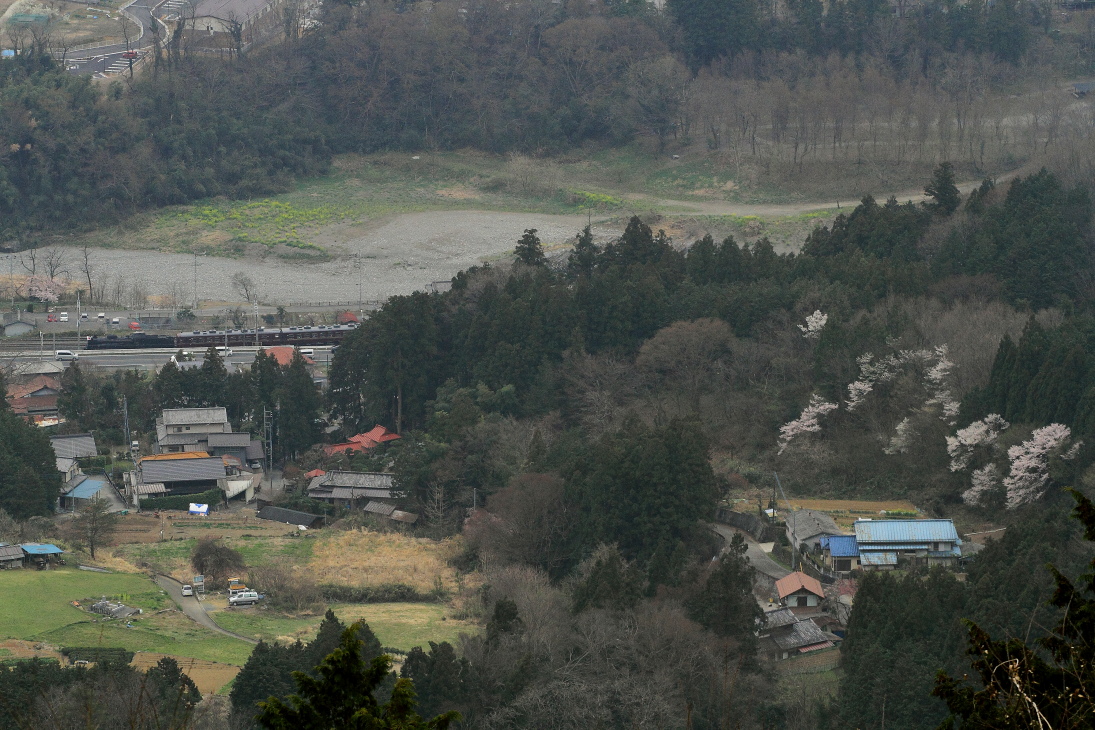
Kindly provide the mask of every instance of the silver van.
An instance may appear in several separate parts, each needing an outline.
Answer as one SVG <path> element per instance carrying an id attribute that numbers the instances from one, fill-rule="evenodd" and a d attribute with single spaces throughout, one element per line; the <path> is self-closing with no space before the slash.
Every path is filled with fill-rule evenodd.
<path id="1" fill-rule="evenodd" d="M 57 350 L 55 354 L 55 361 L 77 361 L 79 358 L 78 354 L 69 350 Z"/>
<path id="2" fill-rule="evenodd" d="M 230 606 L 252 605 L 258 602 L 261 597 L 256 591 L 244 591 L 229 597 L 228 601 Z"/>

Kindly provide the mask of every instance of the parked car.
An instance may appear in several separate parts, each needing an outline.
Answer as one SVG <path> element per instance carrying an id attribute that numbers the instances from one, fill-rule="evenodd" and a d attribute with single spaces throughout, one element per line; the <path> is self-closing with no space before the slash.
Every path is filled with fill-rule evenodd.
<path id="1" fill-rule="evenodd" d="M 58 321 L 61 322 L 68 322 L 69 320 L 69 316 L 67 312 L 61 312 Z"/>
<path id="2" fill-rule="evenodd" d="M 218 354 L 222 357 L 228 357 L 233 355 L 233 352 L 231 348 L 224 346 L 218 346 L 214 348 Z"/>
<path id="3" fill-rule="evenodd" d="M 101 312 L 97 314 L 97 318 L 100 320 L 105 320 L 105 312 Z"/>
<path id="4" fill-rule="evenodd" d="M 193 589 L 191 585 L 183 585 L 181 590 L 182 596 L 193 596 Z"/>
<path id="5" fill-rule="evenodd" d="M 301 348 L 298 350 L 302 357 L 310 357 L 314 356 L 314 348 Z"/>
<path id="6" fill-rule="evenodd" d="M 52 314 L 48 314 L 47 317 L 47 322 L 57 322 L 57 318 L 56 315 Z"/>
<path id="7" fill-rule="evenodd" d="M 84 313 L 81 313 L 80 318 L 82 320 L 88 320 L 90 315 L 86 312 L 82 312 Z"/>
<path id="8" fill-rule="evenodd" d="M 79 358 L 78 354 L 69 350 L 57 350 L 55 354 L 55 360 L 60 361 L 77 361 Z"/>
<path id="9" fill-rule="evenodd" d="M 111 319 L 111 324 L 115 326 L 121 325 L 120 324 L 120 319 L 119 317 L 115 317 Z"/>
<path id="10" fill-rule="evenodd" d="M 230 606 L 252 605 L 258 602 L 263 597 L 255 591 L 244 591 L 229 597 L 228 601 Z"/>

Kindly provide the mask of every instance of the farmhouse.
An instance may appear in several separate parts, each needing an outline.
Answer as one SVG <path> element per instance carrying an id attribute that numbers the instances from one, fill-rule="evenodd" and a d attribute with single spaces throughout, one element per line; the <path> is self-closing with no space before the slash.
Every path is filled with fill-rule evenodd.
<path id="1" fill-rule="evenodd" d="M 166 494 L 171 495 L 195 494 L 217 487 L 223 488 L 222 481 L 227 479 L 228 472 L 221 457 L 161 459 L 141 459 L 135 472 L 131 472 L 131 486 L 138 487 L 139 494 L 139 485 L 162 484 Z"/>
<path id="2" fill-rule="evenodd" d="M 252 438 L 250 434 L 233 432 L 224 407 L 207 408 L 167 409 L 156 422 L 157 436 L 156 453 L 161 454 L 173 454 L 193 452 L 203 452 L 212 456 L 230 456 L 242 463 L 260 462 L 265 457 L 261 442 Z"/>
<path id="3" fill-rule="evenodd" d="M 865 570 L 890 570 L 902 566 L 911 567 L 941 565 L 949 567 L 956 566 L 961 555 L 961 542 L 951 519 L 926 519 L 922 520 L 858 520 L 853 524 L 860 566 Z"/>
<path id="4" fill-rule="evenodd" d="M 758 633 L 760 650 L 770 659 L 777 660 L 787 659 L 813 651 L 833 647 L 834 643 L 812 619 L 799 620 L 790 609 L 783 608 L 765 613 L 764 618 Z"/>
<path id="5" fill-rule="evenodd" d="M 811 550 L 816 548 L 822 537 L 841 534 L 841 530 L 830 516 L 820 511 L 805 509 L 791 511 L 786 517 L 787 536 L 795 550 Z"/>
<path id="6" fill-rule="evenodd" d="M 347 442 L 329 445 L 325 445 L 323 449 L 326 455 L 331 456 L 340 455 L 349 452 L 359 452 L 373 449 L 382 444 L 399 439 L 400 435 L 388 431 L 384 426 L 376 425 L 370 431 L 350 437 Z"/>
<path id="7" fill-rule="evenodd" d="M 791 574 L 777 581 L 775 585 L 781 603 L 793 611 L 797 608 L 817 608 L 825 597 L 824 591 L 819 580 L 799 571 Z"/>
<path id="8" fill-rule="evenodd" d="M 392 474 L 340 471 L 332 471 L 312 479 L 307 489 L 308 497 L 340 506 L 353 506 L 354 502 L 359 499 L 382 500 L 391 500 L 401 496 L 393 492 Z"/>
<path id="9" fill-rule="evenodd" d="M 854 535 L 836 535 L 822 538 L 819 544 L 825 565 L 835 572 L 840 573 L 846 573 L 859 568 L 859 549 Z"/>

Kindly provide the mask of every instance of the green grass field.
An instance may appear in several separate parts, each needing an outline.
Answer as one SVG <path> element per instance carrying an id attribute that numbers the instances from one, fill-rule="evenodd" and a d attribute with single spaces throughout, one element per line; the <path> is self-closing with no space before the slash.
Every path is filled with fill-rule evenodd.
<path id="1" fill-rule="evenodd" d="M 225 543 L 242 554 L 247 565 L 261 565 L 277 559 L 287 559 L 293 562 L 304 562 L 311 556 L 314 542 L 306 539 L 286 540 L 275 537 L 230 534 L 224 536 Z M 171 574 L 183 564 L 187 564 L 197 540 L 190 539 L 151 543 L 136 543 L 119 546 L 113 550 L 117 556 L 122 557 L 134 564 L 145 564 L 160 572 Z"/>
<path id="2" fill-rule="evenodd" d="M 176 611 L 155 612 L 175 606 L 162 590 L 144 575 L 119 573 L 100 573 L 63 568 L 49 571 L 19 570 L 0 572 L 0 633 L 3 637 L 34 640 L 60 646 L 99 646 L 120 647 L 136 651 L 150 651 L 241 665 L 252 651 L 249 643 L 214 633 L 194 623 Z M 104 596 L 144 609 L 145 614 L 132 618 L 133 628 L 126 628 L 124 621 L 102 620 L 73 606 L 69 602 L 96 599 Z"/>
<path id="3" fill-rule="evenodd" d="M 5 618 L 0 624 L 0 634 L 7 638 L 27 638 L 79 621 L 87 620 L 89 614 L 73 606 L 69 602 L 106 597 L 119 598 L 128 604 L 151 612 L 169 604 L 169 600 L 156 585 L 143 575 L 115 573 L 106 574 L 79 570 L 72 567 L 47 571 L 17 570 L 0 572 L 0 614 Z"/>
<path id="4" fill-rule="evenodd" d="M 364 619 L 384 646 L 406 651 L 416 646 L 426 646 L 429 641 L 454 643 L 461 634 L 476 634 L 480 630 L 475 624 L 446 618 L 447 608 L 439 604 L 416 603 L 359 604 L 341 604 L 331 606 L 338 618 L 347 624 Z M 269 641 L 276 640 L 287 642 L 299 639 L 306 642 L 314 637 L 323 615 L 294 617 L 258 609 L 242 611 L 222 611 L 213 616 L 219 625 L 233 632 Z"/>

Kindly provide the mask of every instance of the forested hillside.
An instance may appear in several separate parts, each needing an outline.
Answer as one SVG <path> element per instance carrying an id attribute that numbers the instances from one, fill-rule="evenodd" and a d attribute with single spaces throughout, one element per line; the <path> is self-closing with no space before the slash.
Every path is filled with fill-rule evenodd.
<path id="1" fill-rule="evenodd" d="M 693 147 L 727 169 L 735 189 L 751 191 L 814 180 L 804 188 L 828 198 L 835 182 L 860 192 L 899 168 L 923 176 L 937 163 L 948 159 L 970 176 L 1012 168 L 1034 157 L 1049 156 L 1079 174 L 1090 167 L 1082 114 L 1057 80 L 1088 68 L 1090 48 L 1067 35 L 1046 34 L 1051 16 L 1036 2 L 928 3 L 895 18 L 883 2 L 790 3 L 781 10 L 754 0 L 676 0 L 662 13 L 646 2 L 464 4 L 444 0 L 428 3 L 368 4 L 329 2 L 305 31 L 288 20 L 286 34 L 231 60 L 207 58 L 176 38 L 141 74 L 104 86 L 70 76 L 42 54 L 49 35 L 23 40 L 11 35 L 23 54 L 0 63 L 0 235 L 28 237 L 44 227 L 102 223 L 147 208 L 218 196 L 247 197 L 285 190 L 294 178 L 322 173 L 334 152 L 475 148 L 497 153 L 562 154 L 643 140 L 652 151 L 674 144 Z"/>
<path id="2" fill-rule="evenodd" d="M 1045 170 L 998 187 L 988 181 L 967 197 L 958 194 L 950 166 L 941 165 L 928 185 L 929 201 L 919 205 L 865 199 L 856 209 L 812 233 L 799 254 L 777 255 L 764 239 L 749 245 L 705 239 L 680 245 L 635 217 L 621 237 L 601 247 L 583 230 L 566 256 L 548 258 L 531 230 L 516 244 L 514 261 L 460 273 L 449 292 L 393 298 L 341 346 L 331 369 L 329 405 L 349 433 L 378 421 L 402 429 L 405 438 L 393 458 L 398 481 L 437 529 L 455 529 L 465 507 L 480 506 L 462 526 L 472 549 L 466 559 L 497 580 L 508 570 L 535 570 L 502 584 L 522 596 L 550 581 L 580 606 L 604 593 L 638 612 L 678 600 L 698 622 L 704 614 L 690 602 L 698 570 L 714 549 L 701 525 L 718 499 L 768 485 L 775 469 L 789 492 L 849 499 L 907 497 L 929 515 L 1008 525 L 1005 539 L 991 544 L 970 565 L 965 583 L 946 572 L 864 577 L 855 598 L 838 697 L 821 710 L 774 697 L 754 722 L 771 728 L 769 710 L 793 727 L 876 727 L 922 728 L 944 721 L 947 707 L 931 694 L 937 669 L 959 677 L 968 668 L 966 618 L 997 637 L 1041 637 L 1060 614 L 1044 605 L 1055 589 L 1046 562 L 1075 575 L 1091 557 L 1091 545 L 1079 539 L 1062 486 L 1095 489 L 1092 446 L 1091 292 L 1086 284 L 1092 247 L 1092 202 L 1083 186 L 1069 186 Z M 553 685 L 540 675 L 513 698 L 491 698 L 494 719 L 516 710 L 542 717 L 529 703 Z M 740 585 L 731 581 L 719 599 L 743 642 Z"/>

